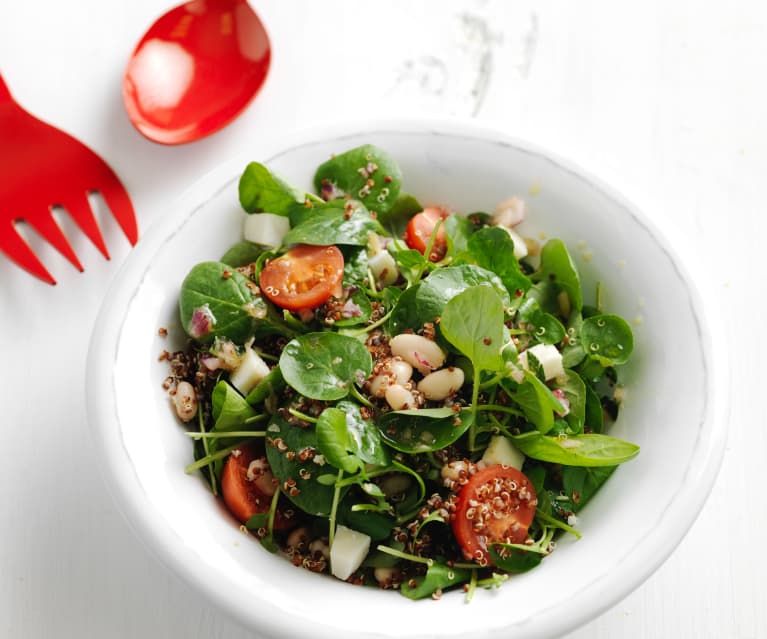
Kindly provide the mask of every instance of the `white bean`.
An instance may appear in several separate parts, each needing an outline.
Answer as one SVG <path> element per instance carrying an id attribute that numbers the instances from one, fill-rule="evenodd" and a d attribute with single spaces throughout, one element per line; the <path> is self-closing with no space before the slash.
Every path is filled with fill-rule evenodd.
<path id="1" fill-rule="evenodd" d="M 400 573 L 398 569 L 394 567 L 378 567 L 374 569 L 374 577 L 381 587 L 391 587 L 395 579 L 398 578 Z"/>
<path id="2" fill-rule="evenodd" d="M 393 355 L 400 357 L 418 370 L 421 374 L 425 375 L 441 367 L 446 359 L 446 354 L 435 342 L 417 334 L 404 333 L 394 337 L 390 341 L 390 347 Z"/>
<path id="3" fill-rule="evenodd" d="M 460 368 L 454 367 L 449 367 L 431 373 L 427 375 L 419 382 L 417 387 L 424 395 L 428 400 L 440 401 L 446 399 L 456 392 L 464 384 L 464 373 Z"/>
<path id="4" fill-rule="evenodd" d="M 369 389 L 372 395 L 376 397 L 384 397 L 386 389 L 390 384 L 398 384 L 403 386 L 410 380 L 413 370 L 412 366 L 398 357 L 386 359 L 379 373 L 372 378 L 369 384 Z"/>
<path id="5" fill-rule="evenodd" d="M 195 390 L 189 382 L 183 381 L 177 384 L 174 395 L 172 397 L 173 404 L 177 415 L 182 421 L 187 422 L 194 418 L 197 412 L 197 408 L 198 404 Z"/>
<path id="6" fill-rule="evenodd" d="M 397 384 L 392 384 L 387 387 L 385 393 L 385 398 L 387 402 L 393 410 L 403 410 L 416 407 L 415 399 L 412 393 L 402 386 Z"/>
<path id="7" fill-rule="evenodd" d="M 309 528 L 304 527 L 300 527 L 291 531 L 286 541 L 286 545 L 296 551 L 302 551 L 306 549 L 310 534 Z"/>
<path id="8" fill-rule="evenodd" d="M 317 553 L 320 553 L 327 561 L 330 557 L 330 548 L 327 542 L 323 539 L 316 539 L 309 544 L 309 550 L 312 556 L 316 556 Z"/>

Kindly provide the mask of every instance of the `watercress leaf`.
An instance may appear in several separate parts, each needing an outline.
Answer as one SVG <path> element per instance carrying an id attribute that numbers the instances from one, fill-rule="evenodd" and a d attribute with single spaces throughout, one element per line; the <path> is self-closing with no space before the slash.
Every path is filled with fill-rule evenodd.
<path id="1" fill-rule="evenodd" d="M 504 312 L 501 300 L 497 293 L 489 286 L 475 286 L 466 289 L 448 301 L 442 313 L 439 326 L 445 339 L 470 359 L 476 370 L 497 371 L 503 369 L 504 362 L 500 352 L 504 339 Z"/>
<path id="2" fill-rule="evenodd" d="M 391 320 L 391 330 L 394 335 L 409 329 L 419 331 L 426 322 L 433 322 L 441 316 L 446 304 L 457 295 L 468 288 L 479 285 L 491 287 L 500 297 L 504 308 L 508 308 L 510 303 L 508 293 L 496 275 L 476 265 L 460 265 L 435 269 L 420 283 L 406 290 L 400 298 L 393 312 Z M 442 339 L 441 332 L 438 327 L 438 338 Z"/>
<path id="3" fill-rule="evenodd" d="M 467 251 L 469 239 L 477 228 L 470 218 L 462 215 L 452 214 L 447 217 L 444 221 L 448 247 L 448 256 L 455 256 Z"/>
<path id="4" fill-rule="evenodd" d="M 514 246 L 513 241 L 507 232 L 499 227 L 486 227 L 479 230 L 468 238 L 467 247 L 476 264 L 496 274 L 500 279 L 513 299 L 520 299 L 524 293 L 531 287 L 531 281 L 522 271 L 517 260 L 514 256 Z"/>
<path id="5" fill-rule="evenodd" d="M 544 435 L 536 431 L 532 431 L 511 437 L 512 441 L 526 456 L 543 461 L 575 466 L 608 466 L 620 464 L 631 459 L 639 453 L 639 447 L 635 444 L 606 435 L 600 434 L 588 434 L 574 435 L 567 437 L 552 437 Z"/>
<path id="6" fill-rule="evenodd" d="M 407 225 L 411 217 L 423 210 L 423 207 L 415 197 L 406 193 L 400 192 L 397 196 L 390 210 L 386 211 L 378 210 L 378 220 L 386 227 L 390 230 L 393 236 L 400 236 L 404 235 Z"/>
<path id="7" fill-rule="evenodd" d="M 584 467 L 562 466 L 562 480 L 564 493 L 570 498 L 572 511 L 576 512 L 582 508 L 596 493 L 618 466 Z"/>
<path id="8" fill-rule="evenodd" d="M 346 425 L 346 416 L 343 411 L 333 407 L 328 407 L 320 415 L 316 424 L 317 446 L 319 450 L 330 464 L 350 474 L 355 473 L 364 466 L 361 461 L 352 450 L 352 445 Z"/>
<path id="9" fill-rule="evenodd" d="M 524 323 L 528 332 L 539 342 L 546 344 L 557 344 L 562 341 L 566 333 L 564 327 L 555 316 L 542 310 L 537 300 L 533 297 L 527 297 L 520 306 L 518 316 L 520 322 Z"/>
<path id="10" fill-rule="evenodd" d="M 343 282 L 344 286 L 358 285 L 359 284 L 367 285 L 368 277 L 368 254 L 364 247 L 346 245 L 339 247 L 344 257 L 344 271 Z"/>
<path id="11" fill-rule="evenodd" d="M 353 510 L 354 506 L 358 504 L 358 500 L 349 491 L 339 504 L 337 512 L 337 522 L 352 529 L 370 536 L 373 541 L 380 541 L 386 539 L 390 535 L 395 522 L 394 518 L 384 513 L 366 510 Z"/>
<path id="12" fill-rule="evenodd" d="M 526 417 L 536 428 L 541 433 L 548 433 L 554 425 L 554 413 L 564 414 L 564 408 L 548 387 L 531 372 L 527 370 L 523 381 L 511 395 L 511 399 L 521 408 Z M 527 360 L 530 361 L 530 355 Z"/>
<path id="13" fill-rule="evenodd" d="M 268 511 L 263 513 L 257 513 L 253 515 L 246 521 L 245 526 L 250 530 L 257 530 L 260 528 L 265 528 L 268 524 L 269 517 L 270 513 Z"/>
<path id="14" fill-rule="evenodd" d="M 267 306 L 262 298 L 254 293 L 244 276 L 229 265 L 219 262 L 203 262 L 193 267 L 182 283 L 179 301 L 179 308 L 182 325 L 189 336 L 198 341 L 208 343 L 218 336 L 227 337 L 236 343 L 242 344 L 252 336 L 259 323 L 269 323 Z"/>
<path id="15" fill-rule="evenodd" d="M 602 405 L 599 396 L 587 383 L 585 386 L 585 397 L 586 401 L 584 421 L 586 426 L 594 433 L 601 433 L 603 429 L 603 424 L 604 418 Z"/>
<path id="16" fill-rule="evenodd" d="M 558 290 L 553 281 L 547 280 L 543 280 L 535 283 L 527 292 L 525 299 L 533 298 L 538 304 L 540 309 L 546 312 L 553 314 L 559 313 Z"/>
<path id="17" fill-rule="evenodd" d="M 283 376 L 288 384 L 302 394 L 313 399 L 332 401 L 345 397 L 349 392 L 352 384 L 363 381 L 369 374 L 372 368 L 372 359 L 366 347 L 356 338 L 335 333 L 319 332 L 302 335 L 290 341 L 285 347 L 280 357 L 279 364 Z"/>
<path id="18" fill-rule="evenodd" d="M 271 398 L 275 398 L 279 392 L 283 390 L 286 384 L 279 365 L 275 365 L 269 372 L 250 392 L 245 398 L 248 404 L 255 406 L 260 404 Z"/>
<path id="19" fill-rule="evenodd" d="M 633 350 L 633 334 L 630 327 L 626 321 L 620 317 L 615 315 L 601 314 L 584 319 L 581 331 L 581 338 L 584 350 L 590 355 L 598 359 L 603 366 L 611 366 L 625 363 Z"/>
<path id="20" fill-rule="evenodd" d="M 234 430 L 242 430 L 243 423 L 247 418 L 255 416 L 256 412 L 241 394 L 226 381 L 220 379 L 215 386 L 211 396 L 212 408 L 212 414 L 215 421 L 213 431 L 222 432 Z"/>
<path id="21" fill-rule="evenodd" d="M 373 420 L 364 418 L 359 404 L 348 400 L 341 400 L 336 404 L 336 408 L 345 414 L 345 421 L 352 452 L 366 464 L 371 464 L 377 466 L 387 466 L 390 462 L 389 452 L 382 442 L 378 428 Z"/>
<path id="22" fill-rule="evenodd" d="M 451 408 L 447 408 L 394 411 L 386 413 L 378 419 L 378 427 L 383 441 L 396 450 L 407 453 L 418 453 L 438 450 L 451 444 L 463 435 L 472 423 L 473 417 L 470 410 L 465 409 L 455 413 Z"/>
<path id="23" fill-rule="evenodd" d="M 296 506 L 310 515 L 329 516 L 332 507 L 335 489 L 335 482 L 331 483 L 319 482 L 318 478 L 331 472 L 329 466 L 318 463 L 323 458 L 316 453 L 318 446 L 317 435 L 313 424 L 301 429 L 284 419 L 278 412 L 274 414 L 267 428 L 268 436 L 266 450 L 266 455 L 273 474 L 279 481 L 283 491 Z M 284 484 L 289 480 L 294 480 L 296 491 L 284 490 Z M 301 451 L 313 451 L 312 455 L 302 455 Z M 343 487 L 342 494 L 347 490 Z"/>
<path id="24" fill-rule="evenodd" d="M 335 191 L 340 190 L 349 197 L 361 200 L 367 208 L 385 216 L 392 209 L 400 190 L 402 174 L 397 162 L 386 152 L 372 145 L 364 145 L 336 155 L 318 167 L 314 177 L 314 186 L 318 193 L 327 192 L 329 186 Z"/>
<path id="25" fill-rule="evenodd" d="M 487 551 L 494 565 L 498 568 L 507 572 L 519 574 L 527 571 L 538 566 L 545 555 L 541 551 L 529 548 L 524 550 L 513 544 L 498 544 L 489 544 Z"/>
<path id="26" fill-rule="evenodd" d="M 567 381 L 563 384 L 556 386 L 564 393 L 569 405 L 569 412 L 565 415 L 565 419 L 572 433 L 581 433 L 585 422 L 586 404 L 586 385 L 576 372 L 569 370 L 567 372 Z"/>
<path id="27" fill-rule="evenodd" d="M 566 343 L 562 349 L 563 365 L 564 368 L 573 368 L 582 362 L 585 356 L 585 352 L 581 340 L 581 332 L 583 321 L 581 313 L 577 311 L 573 311 L 570 315 L 566 331 L 567 335 Z"/>
<path id="28" fill-rule="evenodd" d="M 583 304 L 580 278 L 576 267 L 564 243 L 558 239 L 550 239 L 541 250 L 541 264 L 540 269 L 544 278 L 554 282 L 559 289 L 566 292 L 574 309 L 580 310 Z"/>
<path id="29" fill-rule="evenodd" d="M 301 190 L 293 187 L 273 173 L 265 166 L 257 162 L 252 162 L 247 165 L 240 179 L 238 187 L 240 203 L 244 210 L 249 213 L 267 212 L 279 215 L 288 216 L 293 209 L 304 208 L 308 195 Z"/>
<path id="30" fill-rule="evenodd" d="M 403 583 L 400 588 L 401 594 L 408 598 L 415 600 L 421 599 L 432 596 L 437 590 L 443 590 L 451 586 L 467 582 L 470 579 L 471 573 L 470 569 L 452 567 L 436 562 L 429 566 L 425 575 L 414 579 L 415 585 L 411 586 L 411 582 Z"/>
<path id="31" fill-rule="evenodd" d="M 258 258 L 264 251 L 264 247 L 258 245 L 247 240 L 243 240 L 233 245 L 225 252 L 220 261 L 234 268 L 244 266 L 256 262 Z"/>
<path id="32" fill-rule="evenodd" d="M 378 221 L 362 206 L 354 206 L 348 209 L 328 207 L 318 208 L 296 225 L 283 237 L 283 245 L 300 244 L 308 244 L 321 246 L 330 245 L 347 245 L 364 246 L 368 241 L 368 232 L 382 233 L 383 229 Z"/>
<path id="33" fill-rule="evenodd" d="M 418 330 L 423 328 L 424 321 L 432 321 L 430 320 L 423 320 L 417 304 L 416 296 L 421 285 L 417 284 L 403 291 L 397 299 L 389 321 L 389 330 L 392 335 L 397 335 L 409 329 L 414 330 Z"/>

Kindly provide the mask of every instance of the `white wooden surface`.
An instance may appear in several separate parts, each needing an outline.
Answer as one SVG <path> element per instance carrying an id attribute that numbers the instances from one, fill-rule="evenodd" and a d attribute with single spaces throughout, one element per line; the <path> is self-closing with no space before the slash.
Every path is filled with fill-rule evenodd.
<path id="1" fill-rule="evenodd" d="M 39 0 L 27 3 L 0 1 L 0 69 L 16 98 L 32 112 L 82 139 L 110 162 L 129 188 L 144 232 L 186 185 L 234 153 L 250 150 L 257 159 L 261 141 L 282 131 L 364 113 L 451 113 L 480 119 L 560 152 L 605 178 L 646 210 L 686 256 L 704 294 L 719 303 L 732 356 L 732 414 L 729 440 L 718 481 L 699 519 L 662 568 L 639 589 L 595 621 L 569 635 L 570 639 L 670 637 L 753 639 L 767 637 L 767 562 L 765 552 L 764 454 L 767 449 L 763 364 L 765 357 L 764 189 L 767 175 L 767 5 L 757 1 L 707 2 L 649 0 L 643 3 L 474 0 L 355 2 L 305 0 L 253 1 L 273 38 L 273 71 L 260 97 L 237 122 L 211 138 L 185 147 L 163 148 L 145 141 L 129 125 L 120 101 L 120 80 L 127 56 L 143 30 L 168 6 L 159 0 Z M 100 300 L 129 249 L 113 221 L 103 219 L 113 259 L 107 264 L 83 237 L 71 235 L 87 271 L 80 275 L 51 249 L 35 244 L 60 283 L 48 288 L 0 258 L 0 399 L 0 636 L 18 638 L 67 637 L 252 637 L 177 579 L 138 543 L 100 482 L 85 417 L 83 380 L 86 348 Z"/>

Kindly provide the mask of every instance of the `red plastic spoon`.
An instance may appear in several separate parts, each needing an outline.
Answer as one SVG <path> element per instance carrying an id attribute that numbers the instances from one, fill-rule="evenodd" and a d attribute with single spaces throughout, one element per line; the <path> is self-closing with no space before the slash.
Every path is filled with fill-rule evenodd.
<path id="1" fill-rule="evenodd" d="M 178 144 L 190 142 L 214 133 L 232 121 L 248 105 L 263 85 L 270 65 L 271 53 L 269 39 L 261 21 L 245 0 L 193 0 L 173 9 L 158 19 L 149 29 L 137 46 L 128 64 L 123 85 L 123 98 L 129 117 L 138 130 L 150 140 L 164 144 Z"/>

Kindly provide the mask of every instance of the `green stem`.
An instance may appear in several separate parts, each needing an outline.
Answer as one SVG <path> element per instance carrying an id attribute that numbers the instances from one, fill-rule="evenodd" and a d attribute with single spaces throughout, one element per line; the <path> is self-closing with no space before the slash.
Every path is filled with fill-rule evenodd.
<path id="1" fill-rule="evenodd" d="M 188 474 L 205 466 L 210 465 L 215 461 L 224 458 L 235 449 L 244 444 L 246 441 L 239 441 L 239 442 L 208 455 L 192 463 L 185 467 L 185 473 Z"/>
<path id="2" fill-rule="evenodd" d="M 373 404 L 365 397 L 361 394 L 354 384 L 351 384 L 350 391 L 351 395 L 355 397 L 360 403 L 369 408 L 373 408 Z"/>
<path id="3" fill-rule="evenodd" d="M 213 495 L 217 497 L 218 493 L 216 478 L 212 464 L 210 464 L 208 469 L 210 476 L 210 482 Z M 203 435 L 206 433 L 204 421 L 201 408 L 198 408 L 198 421 L 200 433 Z M 210 454 L 208 442 L 206 439 L 203 439 L 203 447 L 206 457 Z"/>
<path id="4" fill-rule="evenodd" d="M 305 414 L 293 408 L 288 408 L 288 412 L 295 417 L 302 420 L 313 424 L 317 423 L 318 419 L 311 416 Z"/>
<path id="5" fill-rule="evenodd" d="M 249 424 L 256 423 L 263 420 L 271 418 L 269 414 L 259 414 L 247 418 L 242 422 L 245 424 Z"/>
<path id="6" fill-rule="evenodd" d="M 196 440 L 203 440 L 238 437 L 266 437 L 266 431 L 230 431 L 228 432 L 186 432 L 185 434 L 189 437 Z"/>
<path id="7" fill-rule="evenodd" d="M 472 422 L 469 429 L 468 446 L 470 451 L 474 451 L 475 447 L 477 424 L 478 400 L 480 387 L 479 380 L 479 369 L 472 361 L 473 371 L 473 378 L 471 406 Z"/>
<path id="8" fill-rule="evenodd" d="M 438 231 L 444 221 L 439 218 L 433 229 L 424 253 L 424 261 L 417 272 L 413 282 L 418 282 L 421 278 L 424 271 L 430 262 L 429 257 L 435 244 Z"/>
<path id="9" fill-rule="evenodd" d="M 480 405 L 475 408 L 479 411 L 485 411 L 500 412 L 509 414 L 517 416 L 524 416 L 522 412 L 507 406 L 496 404 L 484 404 Z"/>
<path id="10" fill-rule="evenodd" d="M 329 517 L 329 547 L 332 549 L 335 534 L 337 510 L 340 499 L 340 494 L 341 488 L 340 483 L 343 477 L 343 470 L 339 469 L 334 490 L 333 500 Z"/>
<path id="11" fill-rule="evenodd" d="M 466 592 L 465 601 L 466 604 L 470 603 L 476 590 L 477 584 L 477 572 L 476 567 L 473 567 L 472 570 L 468 588 Z"/>
<path id="12" fill-rule="evenodd" d="M 354 331 L 345 331 L 345 334 L 352 337 L 356 337 L 360 335 L 364 334 L 380 326 L 386 322 L 391 315 L 392 311 L 390 311 L 376 321 L 371 324 Z"/>
<path id="13" fill-rule="evenodd" d="M 378 545 L 377 550 L 402 559 L 426 565 L 430 567 L 433 565 L 433 559 L 414 555 L 383 545 Z"/>

